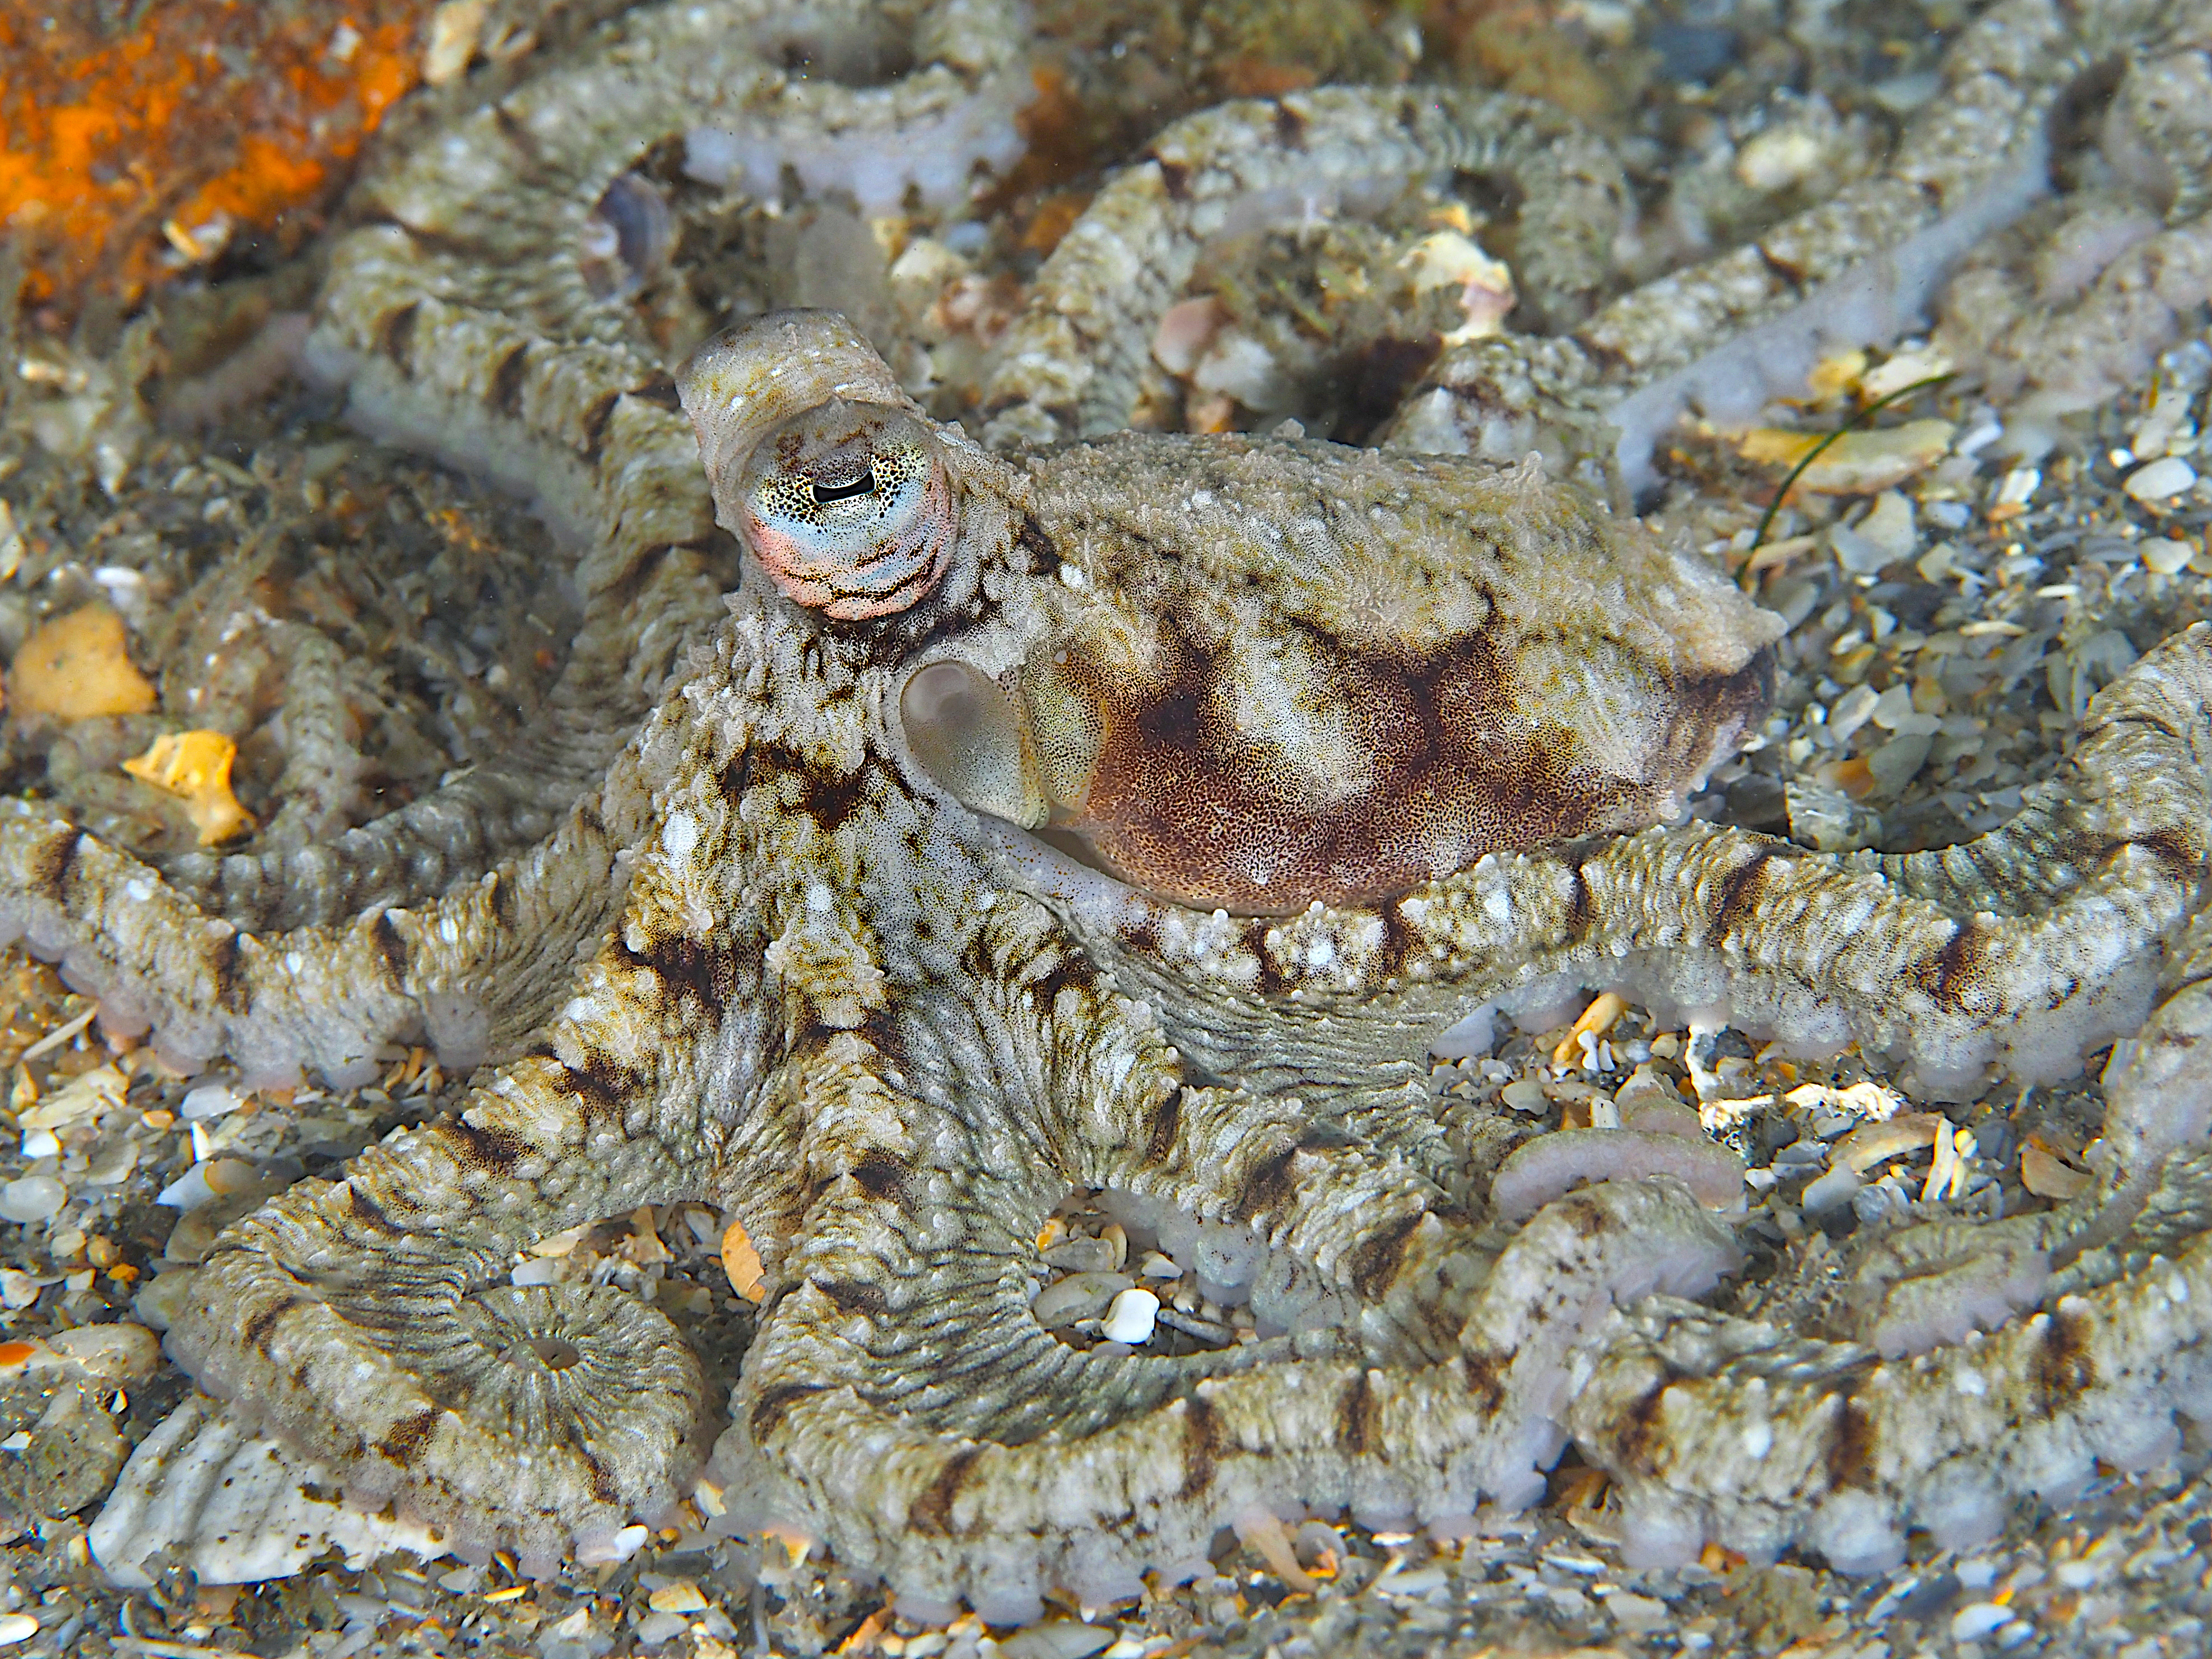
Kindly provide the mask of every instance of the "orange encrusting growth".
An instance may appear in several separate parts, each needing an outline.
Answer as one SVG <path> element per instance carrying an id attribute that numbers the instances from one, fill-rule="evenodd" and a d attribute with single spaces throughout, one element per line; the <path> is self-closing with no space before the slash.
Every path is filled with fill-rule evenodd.
<path id="1" fill-rule="evenodd" d="M 131 298 L 161 274 L 165 221 L 185 234 L 216 222 L 291 230 L 283 216 L 319 204 L 391 104 L 413 84 L 418 72 L 417 23 L 429 0 L 366 0 L 349 9 L 334 3 L 281 8 L 232 0 L 185 0 L 153 9 L 131 29 L 107 35 L 67 8 L 0 8 L 0 228 L 16 234 L 30 248 L 29 297 L 70 302 L 91 283 Z"/>

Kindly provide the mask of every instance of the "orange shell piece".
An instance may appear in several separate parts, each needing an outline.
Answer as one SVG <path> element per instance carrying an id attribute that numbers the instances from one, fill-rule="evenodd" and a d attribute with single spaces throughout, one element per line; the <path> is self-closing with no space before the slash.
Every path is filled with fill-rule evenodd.
<path id="1" fill-rule="evenodd" d="M 738 1295 L 757 1304 L 765 1300 L 767 1292 L 760 1257 L 741 1223 L 732 1218 L 728 1224 L 721 1242 L 721 1257 L 731 1285 Z"/>
<path id="2" fill-rule="evenodd" d="M 40 625 L 18 650 L 11 665 L 11 697 L 18 715 L 49 715 L 67 722 L 97 717 L 150 712 L 157 703 L 155 690 L 129 659 L 125 621 L 111 606 L 95 601 Z"/>
<path id="3" fill-rule="evenodd" d="M 237 750 L 228 736 L 212 731 L 197 730 L 158 737 L 143 755 L 122 761 L 123 771 L 183 799 L 202 846 L 216 846 L 253 828 L 253 820 L 233 795 L 229 775 Z"/>

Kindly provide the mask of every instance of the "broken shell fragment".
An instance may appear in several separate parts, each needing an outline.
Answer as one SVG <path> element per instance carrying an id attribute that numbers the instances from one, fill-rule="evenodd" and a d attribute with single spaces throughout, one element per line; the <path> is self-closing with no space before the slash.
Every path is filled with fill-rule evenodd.
<path id="1" fill-rule="evenodd" d="M 96 717 L 148 713 L 157 706 L 156 690 L 130 659 L 123 617 L 109 605 L 94 602 L 48 622 L 35 630 L 18 650 L 11 666 L 11 697 L 19 715 L 45 714 L 69 723 Z"/>
<path id="2" fill-rule="evenodd" d="M 128 774 L 183 799 L 202 847 L 215 846 L 252 830 L 255 822 L 233 794 L 229 778 L 237 748 L 232 738 L 213 731 L 197 730 L 159 737 L 143 754 L 121 762 L 122 769 Z"/>

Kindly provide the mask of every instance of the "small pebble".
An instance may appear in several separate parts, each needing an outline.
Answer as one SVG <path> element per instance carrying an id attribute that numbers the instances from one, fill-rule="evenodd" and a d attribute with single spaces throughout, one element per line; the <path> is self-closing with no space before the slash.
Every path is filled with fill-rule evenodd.
<path id="1" fill-rule="evenodd" d="M 1098 1626 L 1066 1620 L 1036 1625 L 1018 1632 L 996 1644 L 1000 1659 L 1085 1659 L 1115 1644 L 1120 1632 L 1112 1626 Z"/>
<path id="2" fill-rule="evenodd" d="M 1548 1102 L 1541 1085 L 1532 1079 L 1523 1079 L 1506 1085 L 1501 1092 L 1501 1098 L 1505 1105 L 1515 1110 L 1532 1114 L 1540 1114 L 1547 1110 Z"/>
<path id="3" fill-rule="evenodd" d="M 2144 542 L 2137 551 L 2145 568 L 2162 575 L 2174 575 L 2187 566 L 2195 550 L 2188 542 L 2169 538 L 2160 538 Z"/>
<path id="4" fill-rule="evenodd" d="M 26 1225 L 48 1218 L 59 1212 L 68 1197 L 68 1188 L 58 1180 L 51 1176 L 34 1176 L 24 1177 L 0 1185 L 0 1219 Z"/>
<path id="5" fill-rule="evenodd" d="M 2165 501 L 2191 489 L 2197 483 L 2197 475 L 2191 465 L 2179 457 L 2169 456 L 2151 462 L 2129 475 L 2123 488 L 2130 497 L 2147 502 Z"/>
<path id="6" fill-rule="evenodd" d="M 1100 1272 L 1076 1273 L 1043 1288 L 1031 1304 L 1032 1312 L 1041 1324 L 1050 1329 L 1101 1314 L 1116 1297 L 1130 1289 L 1131 1281 L 1121 1275 Z"/>
<path id="7" fill-rule="evenodd" d="M 1107 1340 L 1140 1346 L 1152 1337 L 1161 1304 L 1158 1297 L 1149 1291 L 1133 1287 L 1121 1291 L 1115 1298 L 1102 1325 L 1102 1334 Z"/>
<path id="8" fill-rule="evenodd" d="M 153 1376 L 161 1361 L 159 1340 L 143 1325 L 122 1322 L 82 1327 L 58 1333 L 46 1340 L 50 1347 L 82 1365 L 92 1375 L 106 1382 L 137 1384 Z"/>
<path id="9" fill-rule="evenodd" d="M 2010 1621 L 2012 1615 L 2006 1607 L 1986 1601 L 1968 1604 L 1954 1614 L 1950 1626 L 1950 1633 L 1954 1641 L 1961 1642 L 1975 1640 L 1990 1633 Z"/>
<path id="10" fill-rule="evenodd" d="M 646 1617 L 639 1621 L 635 1628 L 637 1641 L 641 1647 L 654 1647 L 685 1634 L 690 1628 L 690 1621 L 682 1615 L 649 1611 Z"/>
<path id="11" fill-rule="evenodd" d="M 1839 1167 L 1828 1172 L 1808 1184 L 1801 1195 L 1801 1203 L 1806 1215 L 1818 1217 L 1850 1202 L 1860 1188 L 1860 1182 L 1849 1167 Z"/>
<path id="12" fill-rule="evenodd" d="M 1926 732 L 1914 732 L 1896 737 L 1867 756 L 1868 766 L 1882 792 L 1891 796 L 1899 793 L 1925 763 L 1932 749 L 1932 738 Z"/>
<path id="13" fill-rule="evenodd" d="M 1624 1590 L 1617 1590 L 1603 1596 L 1605 1607 L 1624 1630 L 1634 1634 L 1645 1634 L 1664 1628 L 1671 1618 L 1670 1611 L 1663 1601 Z"/>
<path id="14" fill-rule="evenodd" d="M 1077 1237 L 1067 1239 L 1042 1252 L 1042 1258 L 1048 1266 L 1071 1272 L 1111 1272 L 1121 1264 L 1115 1258 L 1121 1254 L 1111 1241 L 1100 1237 Z"/>
<path id="15" fill-rule="evenodd" d="M 246 1103 L 228 1085 L 217 1083 L 198 1086 L 187 1092 L 181 1102 L 181 1114 L 188 1121 L 201 1121 L 218 1117 L 234 1111 Z"/>
<path id="16" fill-rule="evenodd" d="M 669 1613 L 686 1613 L 703 1611 L 708 1605 L 708 1600 L 696 1584 L 687 1579 L 678 1579 L 651 1590 L 647 1599 L 647 1605 L 653 1612 Z"/>

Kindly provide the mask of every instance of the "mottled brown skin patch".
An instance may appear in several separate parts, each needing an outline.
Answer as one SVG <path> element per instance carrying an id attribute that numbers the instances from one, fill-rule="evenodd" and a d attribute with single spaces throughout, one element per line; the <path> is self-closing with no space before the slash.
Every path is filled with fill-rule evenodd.
<path id="1" fill-rule="evenodd" d="M 598 1454 L 586 1449 L 578 1454 L 585 1466 L 592 1494 L 600 1503 L 612 1505 L 621 1502 L 620 1489 L 611 1469 Z"/>
<path id="2" fill-rule="evenodd" d="M 583 423 L 585 442 L 583 453 L 586 459 L 596 465 L 604 451 L 605 435 L 623 392 L 611 392 L 602 395 L 591 407 Z"/>
<path id="3" fill-rule="evenodd" d="M 1767 870 L 1775 856 L 1762 849 L 1726 875 L 1707 935 L 1707 944 L 1717 949 L 1753 916 L 1765 884 Z"/>
<path id="4" fill-rule="evenodd" d="M 960 1488 L 981 1454 L 980 1449 L 968 1448 L 952 1454 L 928 1488 L 910 1504 L 907 1522 L 912 1530 L 929 1535 L 944 1536 L 952 1534 L 952 1508 Z"/>
<path id="5" fill-rule="evenodd" d="M 699 1012 L 710 1018 L 719 1016 L 739 989 L 738 966 L 721 941 L 704 941 L 683 933 L 670 933 L 650 939 L 642 951 L 631 951 L 625 944 L 617 948 L 632 963 L 656 975 L 672 1004 L 691 1003 Z"/>
<path id="6" fill-rule="evenodd" d="M 384 966 L 388 981 L 395 988 L 404 988 L 410 957 L 410 948 L 388 912 L 380 912 L 371 927 L 371 937 Z"/>
<path id="7" fill-rule="evenodd" d="M 1568 1195 L 1551 1206 L 1553 1212 L 1565 1219 L 1580 1239 L 1589 1240 L 1601 1237 L 1611 1230 L 1612 1224 L 1603 1206 L 1588 1197 L 1586 1194 L 1578 1192 Z"/>
<path id="8" fill-rule="evenodd" d="M 392 1222 L 385 1209 L 366 1193 L 359 1184 L 349 1182 L 346 1186 L 349 1212 L 356 1219 L 370 1231 L 388 1236 L 398 1236 L 406 1231 Z"/>
<path id="9" fill-rule="evenodd" d="M 505 1174 L 514 1170 L 529 1152 L 529 1144 L 512 1131 L 477 1125 L 461 1116 L 446 1121 L 441 1127 L 465 1163 L 489 1174 Z"/>
<path id="10" fill-rule="evenodd" d="M 1480 1410 L 1492 1413 L 1503 1408 L 1506 1397 L 1505 1374 L 1510 1361 L 1486 1352 L 1469 1352 L 1462 1356 L 1461 1364 L 1468 1394 L 1479 1403 Z"/>
<path id="11" fill-rule="evenodd" d="M 404 1467 L 410 1467 L 421 1460 L 431 1443 L 438 1424 L 444 1413 L 442 1408 L 430 1406 L 394 1425 L 383 1439 L 377 1443 L 377 1449 L 391 1461 Z"/>
<path id="12" fill-rule="evenodd" d="M 750 1430 L 756 1441 L 763 1440 L 781 1425 L 793 1406 L 804 1398 L 823 1391 L 817 1384 L 784 1383 L 764 1389 L 753 1406 L 748 1418 Z"/>
<path id="13" fill-rule="evenodd" d="M 247 1320 L 241 1331 L 242 1340 L 249 1346 L 265 1352 L 265 1346 L 272 1331 L 288 1312 L 299 1304 L 301 1298 L 295 1295 L 289 1295 L 273 1301 L 259 1310 Z"/>
<path id="14" fill-rule="evenodd" d="M 670 412 L 679 411 L 681 405 L 679 391 L 672 376 L 665 371 L 656 373 L 643 383 L 629 389 L 629 396 Z"/>
<path id="15" fill-rule="evenodd" d="M 403 368 L 407 368 L 419 313 L 419 303 L 410 303 L 395 310 L 382 319 L 376 331 L 376 337 L 380 349 L 392 362 Z"/>
<path id="16" fill-rule="evenodd" d="M 1247 1220 L 1268 1214 L 1287 1204 L 1297 1189 L 1293 1170 L 1300 1149 L 1295 1143 L 1281 1147 L 1255 1165 L 1249 1172 L 1238 1193 L 1237 1211 Z"/>
<path id="17" fill-rule="evenodd" d="M 881 1288 L 863 1281 L 853 1280 L 815 1279 L 811 1281 L 815 1289 L 842 1313 L 851 1316 L 881 1317 L 890 1311 L 889 1301 Z"/>
<path id="18" fill-rule="evenodd" d="M 2170 879 L 2179 882 L 2193 881 L 2202 874 L 2205 857 L 2202 845 L 2193 844 L 2177 830 L 2167 829 L 2137 836 L 2131 842 L 2151 854 Z"/>
<path id="19" fill-rule="evenodd" d="M 1352 1285 L 1357 1294 L 1370 1300 L 1380 1296 L 1396 1277 L 1413 1235 L 1421 1224 L 1424 1213 L 1418 1212 L 1397 1218 L 1352 1251 L 1349 1265 Z"/>
<path id="20" fill-rule="evenodd" d="M 1187 1502 L 1209 1492 L 1216 1475 L 1220 1444 L 1218 1415 L 1203 1396 L 1194 1393 L 1184 1400 L 1182 1458 L 1185 1475 L 1178 1495 Z"/>
<path id="21" fill-rule="evenodd" d="M 854 1180 L 872 1200 L 881 1201 L 903 1196 L 903 1184 L 909 1172 L 908 1164 L 892 1154 L 879 1150 L 866 1153 L 851 1171 Z"/>
<path id="22" fill-rule="evenodd" d="M 1663 1450 L 1667 1441 L 1663 1419 L 1663 1400 L 1673 1379 L 1662 1379 L 1632 1401 L 1610 1438 L 1621 1466 L 1630 1473 L 1648 1477 L 1658 1475 L 1664 1465 Z"/>
<path id="23" fill-rule="evenodd" d="M 1870 1414 L 1849 1395 L 1843 1396 L 1833 1419 L 1823 1464 L 1831 1486 L 1838 1489 L 1872 1485 L 1880 1433 Z"/>
<path id="24" fill-rule="evenodd" d="M 1379 1406 L 1373 1387 L 1372 1372 L 1362 1370 L 1347 1387 L 1339 1402 L 1335 1437 L 1340 1449 L 1349 1456 L 1364 1455 L 1377 1442 L 1380 1422 Z"/>
<path id="25" fill-rule="evenodd" d="M 2071 1403 L 2094 1385 L 2097 1379 L 2096 1367 L 2088 1348 L 2094 1334 L 2088 1320 L 2078 1314 L 2054 1310 L 2047 1317 L 2041 1341 L 2033 1361 L 2031 1376 L 2045 1411 L 2056 1412 Z"/>
<path id="26" fill-rule="evenodd" d="M 848 773 L 836 773 L 814 763 L 808 757 L 780 744 L 763 744 L 752 764 L 763 777 L 772 773 L 798 779 L 803 810 L 825 836 L 833 835 L 858 812 L 866 799 L 870 770 L 865 766 Z"/>
<path id="27" fill-rule="evenodd" d="M 32 888 L 53 904 L 65 903 L 69 882 L 78 859 L 81 833 L 73 830 L 52 838 L 38 849 L 33 866 L 28 873 Z"/>
<path id="28" fill-rule="evenodd" d="M 228 1012 L 243 1013 L 250 1007 L 251 995 L 240 959 L 243 947 L 243 936 L 234 931 L 226 933 L 210 943 L 208 952 L 208 962 L 216 1005 Z"/>
<path id="29" fill-rule="evenodd" d="M 1020 983 L 1034 998 L 1036 1007 L 1045 1012 L 1054 1009 L 1062 993 L 1073 991 L 1082 996 L 1095 990 L 1098 979 L 1092 966 L 1073 951 L 1060 951 L 1042 960 Z"/>
<path id="30" fill-rule="evenodd" d="M 1934 1000 L 1941 1006 L 1954 1009 L 1964 1008 L 1967 995 L 1978 980 L 1985 958 L 1987 935 L 1972 919 L 1958 923 L 1949 939 L 1941 946 L 1922 975 Z"/>
<path id="31" fill-rule="evenodd" d="M 518 897 L 514 883 L 495 871 L 485 882 L 488 897 L 494 915 L 503 926 L 511 927 L 515 920 Z"/>
<path id="32" fill-rule="evenodd" d="M 1566 943 L 1577 944 L 1586 937 L 1595 918 L 1595 909 L 1590 885 L 1583 867 L 1577 862 L 1569 872 L 1570 896 L 1565 921 Z"/>
<path id="33" fill-rule="evenodd" d="M 487 395 L 487 403 L 495 411 L 511 418 L 520 416 L 521 393 L 528 368 L 529 343 L 526 342 L 514 347 L 501 360 L 494 373 Z"/>
<path id="34" fill-rule="evenodd" d="M 635 1093 L 641 1085 L 636 1075 L 605 1051 L 594 1048 L 585 1050 L 580 1066 L 566 1068 L 570 1091 L 583 1103 L 586 1121 L 619 1121 L 624 1102 Z"/>
<path id="35" fill-rule="evenodd" d="M 1032 570 L 1038 574 L 1049 576 L 1054 574 L 1064 562 L 1057 546 L 1033 514 L 1025 514 L 1016 534 L 1016 542 L 1029 556 Z"/>
<path id="36" fill-rule="evenodd" d="M 1496 636 L 1480 630 L 1424 657 L 1359 649 L 1311 634 L 1306 641 L 1347 723 L 1348 742 L 1371 772 L 1364 790 L 1331 800 L 1282 764 L 1279 756 L 1227 725 L 1216 687 L 1236 670 L 1196 644 L 1171 617 L 1164 620 L 1161 672 L 1144 688 L 1092 677 L 1085 692 L 1105 714 L 1105 731 L 1081 809 L 1064 821 L 1115 873 L 1146 891 L 1191 906 L 1260 915 L 1294 914 L 1316 901 L 1330 905 L 1371 901 L 1401 892 L 1495 850 L 1526 848 L 1605 830 L 1647 811 L 1648 781 L 1607 775 L 1589 764 L 1572 732 L 1530 723 Z M 1723 712 L 1761 702 L 1771 669 L 1765 655 L 1713 685 L 1680 688 L 1678 723 L 1708 733 Z M 1080 683 L 1090 671 L 1073 659 L 1066 671 Z"/>
<path id="37" fill-rule="evenodd" d="M 1179 1133 L 1182 1106 L 1181 1090 L 1170 1089 L 1160 1099 L 1152 1112 L 1146 1144 L 1146 1160 L 1154 1164 L 1164 1163 L 1173 1150 Z"/>

